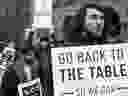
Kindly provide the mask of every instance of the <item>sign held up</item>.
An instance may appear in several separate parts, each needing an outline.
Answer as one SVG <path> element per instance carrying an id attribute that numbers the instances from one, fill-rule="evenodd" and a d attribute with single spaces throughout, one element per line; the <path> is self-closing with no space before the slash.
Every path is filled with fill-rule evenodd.
<path id="1" fill-rule="evenodd" d="M 53 76 L 55 93 L 54 96 L 59 96 L 58 94 L 62 93 L 66 87 L 64 87 L 68 85 L 63 85 L 65 84 L 64 82 L 68 80 L 78 81 L 89 80 L 94 80 L 98 85 L 98 82 L 103 82 L 104 84 L 109 83 L 111 83 L 111 81 L 118 80 L 127 80 L 128 78 L 128 45 L 127 43 L 123 43 L 121 44 L 115 44 L 99 45 L 81 46 L 75 46 L 65 47 L 53 48 L 51 49 L 52 55 L 51 53 L 52 58 L 52 62 Z M 69 84 L 68 86 L 74 86 L 70 84 Z M 77 88 L 77 84 L 75 83 L 76 86 Z M 80 84 L 80 83 L 81 82 L 77 83 Z"/>

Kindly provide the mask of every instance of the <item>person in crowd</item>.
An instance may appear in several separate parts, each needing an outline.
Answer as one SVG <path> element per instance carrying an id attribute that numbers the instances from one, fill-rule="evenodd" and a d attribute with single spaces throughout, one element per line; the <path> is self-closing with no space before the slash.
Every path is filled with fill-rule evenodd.
<path id="1" fill-rule="evenodd" d="M 35 54 L 34 50 L 26 50 L 25 56 L 24 60 L 25 58 L 25 61 L 26 65 L 30 66 L 29 70 L 30 68 L 30 74 L 28 76 L 30 77 L 31 74 L 31 79 L 34 79 L 39 77 L 38 71 L 39 67 L 39 62 L 35 55 Z M 26 66 L 26 68 L 27 68 L 27 67 Z M 26 69 L 26 71 L 27 71 L 27 70 Z"/>
<path id="2" fill-rule="evenodd" d="M 51 82 L 52 84 L 52 78 L 51 76 L 52 72 L 51 72 L 52 70 L 50 68 L 50 57 L 49 59 L 50 54 L 48 53 L 50 53 L 49 46 L 49 36 L 45 36 L 41 37 L 40 32 L 36 33 L 38 32 L 31 32 L 33 33 L 29 34 L 27 41 L 29 41 L 30 45 L 28 44 L 30 46 L 26 47 L 29 49 L 26 49 L 30 51 L 25 53 L 27 53 L 27 55 L 33 53 L 34 53 L 34 56 L 27 56 L 26 60 L 24 61 L 28 61 L 26 62 L 30 63 L 34 62 L 34 64 L 29 64 L 32 65 L 32 76 L 33 74 L 35 78 L 36 77 L 38 76 L 40 78 L 43 90 L 45 91 L 45 96 L 51 96 L 52 94 L 52 90 L 53 88 Z M 32 59 L 33 58 L 35 59 Z"/>
<path id="3" fill-rule="evenodd" d="M 40 65 L 38 73 L 39 73 L 42 85 L 45 92 L 45 95 L 47 96 L 51 96 L 52 94 L 53 87 L 52 86 L 52 73 L 50 61 L 50 48 L 49 44 L 50 44 L 49 40 L 49 36 L 44 36 L 46 37 L 40 37 L 40 50 L 38 51 L 36 51 L 38 55 L 35 55 L 40 58 L 38 59 L 40 63 L 39 65 Z"/>
<path id="4" fill-rule="evenodd" d="M 24 69 L 25 65 L 24 67 L 25 61 L 24 60 L 24 56 L 21 51 L 21 49 L 17 49 L 16 54 L 16 66 L 15 67 L 16 73 L 19 79 L 19 83 L 25 82 L 24 81 L 24 77 L 25 79 L 24 73 Z"/>
<path id="5" fill-rule="evenodd" d="M 15 70 L 12 65 L 8 67 L 8 71 L 5 72 L 3 77 L 2 80 L 2 84 L 1 88 L 2 88 L 5 90 L 3 91 L 4 95 L 2 96 L 8 96 L 12 95 L 13 96 L 17 96 L 18 93 L 16 92 L 18 92 L 17 88 L 18 82 L 19 84 L 19 79 L 17 75 Z"/>
<path id="6" fill-rule="evenodd" d="M 4 48 L 2 53 L 4 56 L 6 61 L 6 58 L 8 62 L 6 63 L 11 64 L 12 61 L 12 64 L 15 58 L 15 53 L 16 51 L 15 46 L 15 42 L 13 41 L 8 41 L 8 43 L 7 47 Z"/>
<path id="7" fill-rule="evenodd" d="M 66 42 L 77 43 L 88 45 L 89 44 L 99 44 L 110 43 L 120 42 L 119 38 L 118 40 L 118 36 L 120 33 L 120 18 L 118 14 L 114 9 L 115 8 L 109 7 L 104 7 L 100 5 L 94 4 L 86 4 L 84 7 L 80 8 L 79 12 L 74 16 L 73 17 L 69 16 L 68 17 L 71 18 L 70 20 L 67 18 L 67 20 L 65 20 L 64 25 L 63 31 L 65 32 L 66 36 L 65 36 L 67 40 L 65 40 Z M 70 25 L 70 29 L 69 27 Z"/>
<path id="8" fill-rule="evenodd" d="M 27 59 L 27 55 L 28 51 L 27 49 L 21 49 L 19 50 L 21 51 L 17 52 L 19 56 L 19 58 L 17 58 L 16 62 L 17 60 L 17 72 L 20 78 L 21 82 L 23 82 L 27 81 L 32 80 L 32 67 L 31 60 L 28 60 L 29 56 Z M 31 54 L 30 55 L 31 57 Z"/>
<path id="9" fill-rule="evenodd" d="M 4 67 L 6 67 L 6 71 L 5 69 L 2 79 L 1 89 L 2 87 L 3 89 L 3 91 L 4 95 L 2 96 L 8 96 L 12 95 L 13 96 L 17 96 L 17 86 L 19 82 L 19 79 L 16 73 L 16 67 L 15 69 L 16 64 L 15 59 L 15 51 L 14 46 L 12 46 L 14 44 L 10 44 L 10 42 L 8 42 L 8 45 L 10 45 L 10 46 L 6 46 L 8 47 L 4 48 L 3 53 L 6 58 L 9 58 L 5 60 L 8 60 L 3 62 L 9 63 L 7 64 L 8 65 Z"/>

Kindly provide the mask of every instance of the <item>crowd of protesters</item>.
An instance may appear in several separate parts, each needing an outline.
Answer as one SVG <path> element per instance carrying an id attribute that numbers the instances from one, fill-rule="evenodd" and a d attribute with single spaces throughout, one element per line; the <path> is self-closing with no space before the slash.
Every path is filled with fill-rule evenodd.
<path id="1" fill-rule="evenodd" d="M 55 39 L 54 35 L 49 36 L 49 34 L 45 37 L 42 38 L 40 35 L 40 32 L 29 32 L 28 39 L 24 40 L 26 47 L 22 48 L 16 48 L 16 42 L 14 41 L 8 41 L 0 44 L 4 48 L 0 49 L 0 50 L 2 54 L 2 60 L 1 57 L 1 53 L 0 56 L 0 63 L 5 66 L 4 67 L 0 67 L 0 85 L 2 89 L 0 89 L 0 96 L 18 96 L 18 90 L 17 88 L 18 84 L 33 80 L 37 78 L 40 78 L 42 86 L 42 88 L 44 88 L 45 95 L 43 96 L 53 96 L 53 92 L 52 94 L 53 89 L 52 72 L 50 59 L 50 46 L 54 41 L 53 45 L 59 44 L 60 43 L 65 44 L 63 43 L 67 42 L 71 44 L 82 44 L 86 45 L 91 44 L 95 44 L 114 43 L 112 42 L 117 43 L 122 42 L 116 38 L 120 33 L 120 24 L 118 15 L 115 12 L 112 8 L 103 8 L 93 4 L 87 6 L 87 5 L 80 9 L 80 10 L 77 15 L 73 17 L 69 16 L 65 19 L 63 32 L 65 32 L 66 36 L 65 35 L 66 39 L 65 40 L 61 42 L 54 40 L 50 40 L 50 38 Z M 108 17 L 110 20 L 107 21 L 105 15 L 109 13 L 107 12 L 111 12 L 111 13 L 110 18 Z M 6 50 L 10 50 L 8 54 Z M 93 13 L 86 13 L 90 11 Z M 110 38 L 108 40 L 107 36 L 108 37 Z M 99 21 L 99 22 L 96 21 L 100 20 Z M 96 32 L 99 31 L 99 33 Z M 116 21 L 114 20 L 117 19 Z M 99 34 L 101 35 L 96 35 Z M 5 62 L 8 61 L 10 62 Z"/>
<path id="2" fill-rule="evenodd" d="M 19 96 L 18 91 L 18 84 L 25 83 L 25 82 L 33 80 L 37 78 L 40 78 L 42 89 L 45 90 L 41 93 L 45 96 L 51 96 L 52 86 L 52 79 L 51 74 L 50 63 L 48 59 L 51 59 L 47 56 L 49 56 L 49 49 L 48 45 L 49 41 L 48 37 L 43 38 L 39 37 L 36 37 L 35 39 L 35 33 L 37 32 L 30 32 L 30 33 L 27 40 L 23 41 L 25 42 L 27 46 L 23 48 L 16 48 L 16 43 L 17 42 L 13 41 L 0 42 L 0 80 L 0 88 L 1 86 L 0 92 L 0 96 Z"/>

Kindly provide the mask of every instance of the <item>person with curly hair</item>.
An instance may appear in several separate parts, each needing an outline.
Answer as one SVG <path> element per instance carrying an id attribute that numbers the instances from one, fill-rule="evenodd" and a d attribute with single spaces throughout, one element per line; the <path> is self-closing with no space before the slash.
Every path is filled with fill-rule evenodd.
<path id="1" fill-rule="evenodd" d="M 117 37 L 119 36 L 120 32 L 120 17 L 117 12 L 116 12 L 114 8 L 110 7 L 105 7 L 100 5 L 94 4 L 86 4 L 84 7 L 80 8 L 79 12 L 74 16 L 72 17 L 70 16 L 65 20 L 64 25 L 63 31 L 65 32 L 66 36 L 66 42 L 75 43 L 86 44 L 84 45 L 93 44 L 98 44 L 111 43 L 120 42 Z M 68 19 L 69 17 L 70 19 L 70 20 Z"/>

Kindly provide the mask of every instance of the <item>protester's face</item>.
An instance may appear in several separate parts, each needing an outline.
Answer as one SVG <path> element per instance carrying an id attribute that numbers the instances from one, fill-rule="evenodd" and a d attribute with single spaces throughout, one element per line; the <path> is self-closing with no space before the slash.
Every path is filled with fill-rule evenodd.
<path id="1" fill-rule="evenodd" d="M 92 34 L 96 36 L 101 36 L 104 28 L 104 13 L 94 8 L 87 8 L 86 12 L 87 10 L 86 14 L 85 19 L 85 28 L 87 28 L 89 32 L 90 32 L 94 33 Z"/>

